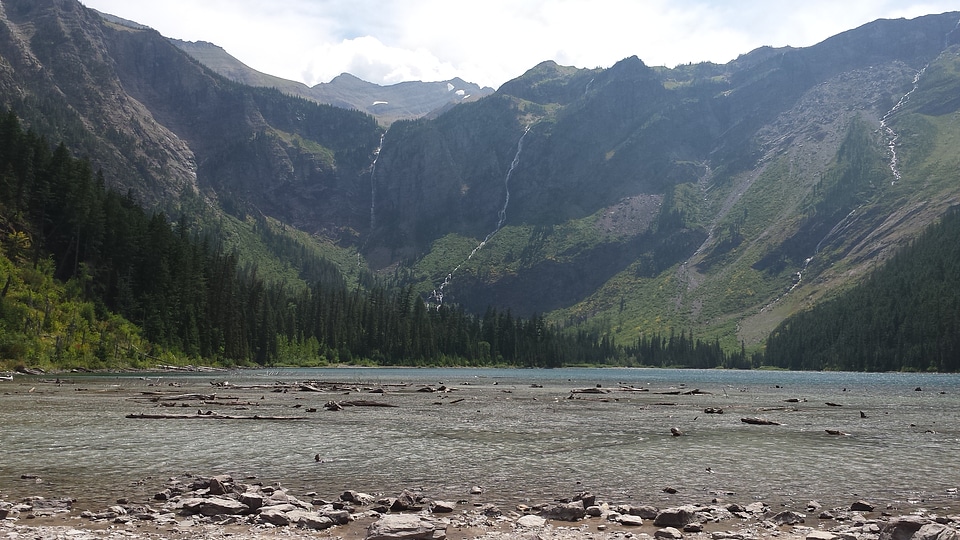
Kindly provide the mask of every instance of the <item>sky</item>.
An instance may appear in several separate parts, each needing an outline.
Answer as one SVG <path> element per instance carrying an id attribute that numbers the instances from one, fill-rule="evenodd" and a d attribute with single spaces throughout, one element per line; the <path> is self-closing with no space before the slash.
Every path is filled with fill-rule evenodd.
<path id="1" fill-rule="evenodd" d="M 880 18 L 904 18 L 960 10 L 958 0 L 677 0 L 488 0 L 474 1 L 428 0 L 80 0 L 86 6 L 149 26 L 168 38 L 215 43 L 248 66 L 265 73 L 313 85 L 330 80 L 343 72 L 384 86 L 405 81 L 437 81 L 457 78 L 495 88 L 545 60 L 582 68 L 607 67 L 634 54 L 649 66 L 669 66 L 706 61 L 725 63 L 760 46 L 810 46 L 836 34 Z"/>

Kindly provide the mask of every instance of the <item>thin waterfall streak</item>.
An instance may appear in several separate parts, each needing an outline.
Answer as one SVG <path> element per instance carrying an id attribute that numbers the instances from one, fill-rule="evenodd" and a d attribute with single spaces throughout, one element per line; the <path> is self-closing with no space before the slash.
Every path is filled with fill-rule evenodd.
<path id="1" fill-rule="evenodd" d="M 384 131 L 380 137 L 378 145 L 373 154 L 373 158 L 370 167 L 370 203 L 369 226 L 369 230 L 364 241 L 357 250 L 357 264 L 358 268 L 362 267 L 362 259 L 361 254 L 374 230 L 376 222 L 376 183 L 375 176 L 378 160 L 382 150 L 386 131 Z"/>
<path id="2" fill-rule="evenodd" d="M 370 231 L 372 232 L 375 226 L 376 208 L 376 180 L 375 176 L 377 164 L 382 148 L 386 131 L 381 134 L 378 146 L 374 153 L 374 158 L 371 165 L 370 181 L 371 185 L 370 225 Z"/>
<path id="3" fill-rule="evenodd" d="M 429 300 L 435 302 L 438 310 L 441 307 L 444 296 L 444 289 L 452 282 L 454 274 L 459 270 L 462 265 L 473 258 L 475 254 L 483 248 L 502 227 L 505 222 L 510 199 L 509 182 L 512 175 L 519 163 L 520 157 L 523 147 L 523 143 L 524 139 L 529 132 L 532 126 L 527 126 L 517 143 L 517 149 L 513 159 L 504 178 L 505 194 L 505 199 L 502 207 L 498 212 L 498 221 L 494 230 L 487 234 L 470 253 L 464 261 L 459 264 L 446 276 L 441 284 L 435 289 L 431 293 Z"/>
<path id="4" fill-rule="evenodd" d="M 904 106 L 911 96 L 919 87 L 919 82 L 927 67 L 925 66 L 915 73 L 912 88 L 902 96 L 899 100 L 880 120 L 880 129 L 887 139 L 887 147 L 891 156 L 889 166 L 894 178 L 891 182 L 892 186 L 902 178 L 899 168 L 899 160 L 897 152 L 897 147 L 899 136 L 888 124 L 887 120 Z"/>

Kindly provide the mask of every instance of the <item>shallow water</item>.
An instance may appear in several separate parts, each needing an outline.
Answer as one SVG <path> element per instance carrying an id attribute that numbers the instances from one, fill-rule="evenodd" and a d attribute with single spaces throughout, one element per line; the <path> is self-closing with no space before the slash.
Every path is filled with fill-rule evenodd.
<path id="1" fill-rule="evenodd" d="M 147 499 L 173 475 L 226 473 L 287 486 L 294 495 L 312 492 L 333 499 L 345 488 L 394 496 L 406 488 L 420 488 L 433 498 L 514 504 L 545 502 L 587 490 L 610 502 L 664 506 L 721 499 L 745 504 L 756 500 L 800 510 L 812 499 L 828 507 L 845 506 L 861 498 L 900 509 L 958 507 L 956 488 L 960 487 L 960 375 L 765 372 L 633 369 L 510 370 L 506 369 L 336 369 L 235 371 L 230 373 L 71 376 L 55 379 L 20 377 L 0 384 L 0 495 L 10 498 L 32 495 L 75 497 L 79 508 L 100 509 L 120 497 Z M 291 421 L 206 419 L 158 420 L 127 419 L 126 414 L 141 412 L 195 413 L 199 409 L 229 414 L 302 415 L 307 419 Z M 210 382 L 257 385 L 310 380 L 337 383 L 354 389 L 324 393 L 212 387 Z M 185 402 L 183 407 L 157 407 L 143 392 L 213 393 L 236 401 Z M 350 407 L 334 412 L 322 408 L 327 401 L 365 399 L 391 404 L 397 407 Z M 741 417 L 764 417 L 784 425 L 746 425 Z M 417 392 L 424 385 L 449 387 L 448 393 Z M 571 393 L 600 385 L 605 394 Z M 468 494 L 475 484 L 485 491 L 479 498 Z M 721 407 L 725 414 L 706 414 L 706 407 Z M 686 435 L 672 437 L 670 427 L 678 427 Z M 845 436 L 828 435 L 826 429 L 845 431 Z M 385 394 L 369 394 L 372 388 L 385 388 Z"/>

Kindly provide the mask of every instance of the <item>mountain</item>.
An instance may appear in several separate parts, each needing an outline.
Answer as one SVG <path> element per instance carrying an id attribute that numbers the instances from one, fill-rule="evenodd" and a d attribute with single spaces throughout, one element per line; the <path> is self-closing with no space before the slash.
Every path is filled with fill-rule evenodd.
<path id="1" fill-rule="evenodd" d="M 335 107 L 276 89 L 242 84 L 223 74 L 231 64 L 207 45 L 193 45 L 211 54 L 203 61 L 153 30 L 108 19 L 72 0 L 11 0 L 0 5 L 0 100 L 30 128 L 90 159 L 110 183 L 131 191 L 143 202 L 176 212 L 276 220 L 336 246 L 385 282 L 409 287 L 425 301 L 482 313 L 489 305 L 521 317 L 543 314 L 553 322 L 599 330 L 624 344 L 643 336 L 685 331 L 720 342 L 727 350 L 760 346 L 781 321 L 853 286 L 956 204 L 960 195 L 958 141 L 960 137 L 960 12 L 870 23 L 806 48 L 759 48 L 723 65 L 704 63 L 663 69 L 629 56 L 608 69 L 578 69 L 545 61 L 481 99 L 465 101 L 419 118 L 380 122 L 354 105 Z M 342 75 L 327 92 L 365 105 L 383 99 L 364 82 Z M 396 85 L 390 91 L 420 93 L 424 87 Z"/>
<path id="2" fill-rule="evenodd" d="M 300 83 L 265 74 L 248 67 L 218 46 L 207 42 L 189 42 L 171 39 L 176 46 L 212 70 L 231 80 L 252 86 L 275 88 L 283 92 L 343 108 L 359 110 L 377 117 L 380 122 L 387 125 L 399 119 L 414 119 L 436 113 L 452 105 L 476 100 L 492 93 L 492 88 L 479 86 L 456 78 L 446 81 L 428 82 L 412 81 L 383 86 L 368 82 L 346 73 L 339 75 L 328 83 L 321 83 L 311 87 Z"/>

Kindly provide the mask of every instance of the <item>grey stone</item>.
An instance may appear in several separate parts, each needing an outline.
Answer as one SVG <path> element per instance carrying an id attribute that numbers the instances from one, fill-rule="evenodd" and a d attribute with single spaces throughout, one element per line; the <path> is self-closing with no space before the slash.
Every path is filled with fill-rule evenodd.
<path id="1" fill-rule="evenodd" d="M 370 525 L 367 531 L 366 540 L 442 540 L 446 538 L 446 524 L 426 517 L 413 514 L 389 514 L 383 516 L 378 520 Z"/>
<path id="2" fill-rule="evenodd" d="M 239 501 L 246 505 L 250 508 L 254 510 L 258 509 L 264 506 L 264 497 L 261 493 L 248 491 L 239 495 Z"/>
<path id="3" fill-rule="evenodd" d="M 960 534 L 956 529 L 937 523 L 929 523 L 924 525 L 912 536 L 912 540 L 956 540 L 960 539 Z"/>
<path id="4" fill-rule="evenodd" d="M 590 505 L 585 510 L 586 515 L 593 517 L 600 517 L 603 513 L 603 508 L 598 505 Z"/>
<path id="5" fill-rule="evenodd" d="M 279 526 L 288 526 L 291 522 L 291 517 L 279 507 L 272 507 L 261 510 L 257 518 L 258 522 L 263 523 L 267 523 Z"/>
<path id="6" fill-rule="evenodd" d="M 436 513 L 450 513 L 454 511 L 456 507 L 456 503 L 445 501 L 437 501 L 432 502 L 430 506 L 431 512 Z"/>
<path id="7" fill-rule="evenodd" d="M 850 510 L 856 512 L 870 512 L 874 511 L 875 507 L 874 505 L 864 500 L 860 500 L 855 502 L 851 505 Z"/>
<path id="8" fill-rule="evenodd" d="M 648 505 L 642 505 L 640 506 L 631 507 L 628 513 L 632 515 L 635 515 L 647 520 L 655 520 L 660 511 L 656 507 Z"/>
<path id="9" fill-rule="evenodd" d="M 220 475 L 210 478 L 208 487 L 210 495 L 225 495 L 231 491 L 233 482 L 233 478 L 229 475 Z"/>
<path id="10" fill-rule="evenodd" d="M 681 531 L 673 527 L 666 527 L 657 530 L 654 534 L 655 538 L 667 540 L 679 540 L 683 538 Z"/>
<path id="11" fill-rule="evenodd" d="M 249 507 L 239 501 L 233 499 L 222 497 L 211 497 L 203 500 L 199 505 L 199 513 L 206 516 L 223 515 L 235 515 L 245 513 L 249 511 Z"/>
<path id="12" fill-rule="evenodd" d="M 343 501 L 365 506 L 374 503 L 376 499 L 371 495 L 365 493 L 349 490 L 343 493 L 340 498 Z"/>
<path id="13" fill-rule="evenodd" d="M 661 510 L 654 519 L 654 525 L 660 527 L 683 527 L 695 520 L 695 509 L 688 506 L 682 506 Z"/>
<path id="14" fill-rule="evenodd" d="M 546 506 L 541 510 L 540 515 L 545 518 L 563 521 L 578 521 L 584 518 L 586 513 L 585 508 L 582 501 L 574 501 L 576 502 L 551 504 Z"/>
<path id="15" fill-rule="evenodd" d="M 838 536 L 828 531 L 816 530 L 811 532 L 806 536 L 806 540 L 836 540 Z"/>
<path id="16" fill-rule="evenodd" d="M 620 516 L 619 521 L 622 525 L 627 526 L 634 526 L 638 527 L 643 525 L 643 518 L 636 515 L 627 514 Z"/>
<path id="17" fill-rule="evenodd" d="M 404 490 L 393 502 L 391 506 L 391 511 L 397 512 L 418 511 L 422 509 L 422 505 L 418 501 L 418 496 L 414 493 L 408 490 Z"/>
<path id="18" fill-rule="evenodd" d="M 306 529 L 317 530 L 325 530 L 335 525 L 334 521 L 325 515 L 320 515 L 315 512 L 304 510 L 295 510 L 286 514 L 289 519 L 291 524 L 295 524 Z"/>
<path id="19" fill-rule="evenodd" d="M 920 516 L 910 515 L 895 518 L 886 523 L 882 528 L 879 537 L 880 540 L 908 540 L 925 525 L 932 522 L 928 519 Z"/>
<path id="20" fill-rule="evenodd" d="M 787 510 L 778 513 L 770 518 L 770 521 L 778 525 L 795 525 L 804 522 L 806 515 L 793 511 Z"/>
<path id="21" fill-rule="evenodd" d="M 331 520 L 334 524 L 339 525 L 344 525 L 350 522 L 351 518 L 350 516 L 350 512 L 346 510 L 339 510 L 334 509 L 330 510 L 325 510 L 321 514 Z"/>
<path id="22" fill-rule="evenodd" d="M 543 527 L 546 523 L 546 519 L 542 518 L 542 517 L 530 514 L 523 516 L 516 521 L 517 525 L 523 528 L 536 528 Z"/>

